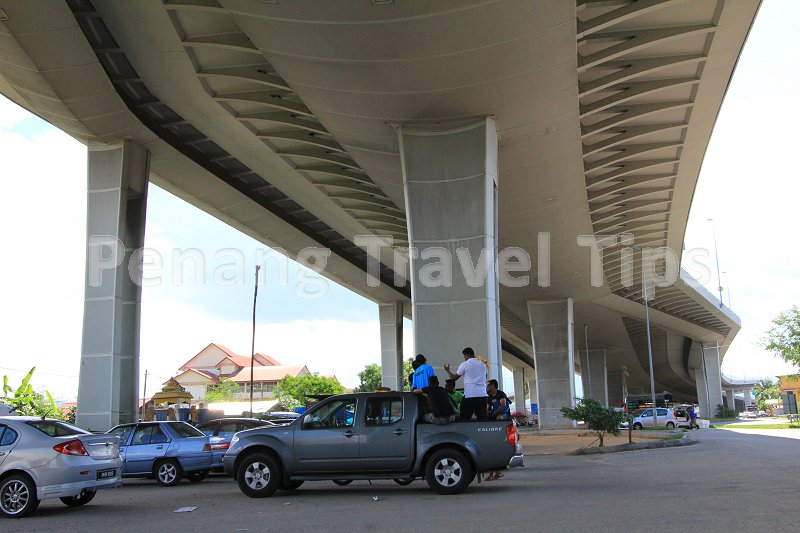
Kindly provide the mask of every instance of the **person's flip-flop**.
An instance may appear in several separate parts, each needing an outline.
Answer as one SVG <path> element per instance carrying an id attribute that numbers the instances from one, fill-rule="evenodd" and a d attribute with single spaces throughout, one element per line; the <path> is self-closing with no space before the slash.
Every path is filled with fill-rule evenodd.
<path id="1" fill-rule="evenodd" d="M 493 481 L 497 479 L 498 479 L 496 475 L 497 474 L 491 474 L 485 478 L 484 481 Z"/>

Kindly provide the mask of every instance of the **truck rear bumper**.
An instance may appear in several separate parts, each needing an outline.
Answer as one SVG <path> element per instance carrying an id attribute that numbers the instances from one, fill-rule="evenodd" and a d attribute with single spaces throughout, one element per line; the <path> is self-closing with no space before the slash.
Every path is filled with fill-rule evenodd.
<path id="1" fill-rule="evenodd" d="M 508 464 L 507 468 L 511 468 L 524 467 L 524 457 L 521 453 L 519 454 L 515 454 L 511 459 Z"/>

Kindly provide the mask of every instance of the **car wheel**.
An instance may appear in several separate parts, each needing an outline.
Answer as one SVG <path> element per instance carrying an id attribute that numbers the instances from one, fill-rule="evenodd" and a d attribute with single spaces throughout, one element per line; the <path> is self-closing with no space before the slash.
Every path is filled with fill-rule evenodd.
<path id="1" fill-rule="evenodd" d="M 411 484 L 413 482 L 415 478 L 413 477 L 410 477 L 406 478 L 395 478 L 393 481 L 399 485 L 404 486 Z"/>
<path id="2" fill-rule="evenodd" d="M 88 503 L 93 500 L 96 494 L 96 490 L 92 490 L 84 489 L 78 496 L 68 497 L 64 497 L 60 498 L 61 502 L 68 506 L 72 507 L 76 507 L 84 505 Z"/>
<path id="3" fill-rule="evenodd" d="M 633 429 L 635 430 L 639 430 L 643 429 L 643 428 L 642 424 L 637 422 L 633 424 Z"/>
<path id="4" fill-rule="evenodd" d="M 158 462 L 154 470 L 154 474 L 157 482 L 163 486 L 175 486 L 180 482 L 181 474 L 181 469 L 179 463 L 176 461 L 172 459 Z"/>
<path id="5" fill-rule="evenodd" d="M 280 488 L 280 490 L 284 490 L 289 491 L 295 490 L 301 486 L 305 482 L 302 480 L 295 480 L 297 481 L 292 481 L 284 482 Z"/>
<path id="6" fill-rule="evenodd" d="M 452 449 L 443 449 L 432 454 L 427 461 L 425 471 L 425 478 L 430 488 L 440 494 L 457 494 L 464 491 L 474 477 L 474 470 L 469 460 L 462 452 Z"/>
<path id="7" fill-rule="evenodd" d="M 669 429 L 673 429 L 675 428 L 675 424 L 672 422 L 667 422 L 666 427 Z"/>
<path id="8" fill-rule="evenodd" d="M 192 482 L 200 482 L 204 480 L 209 474 L 209 470 L 205 469 L 203 470 L 195 471 L 187 474 L 187 478 Z"/>
<path id="9" fill-rule="evenodd" d="M 12 475 L 2 480 L 0 484 L 0 512 L 3 516 L 13 518 L 19 518 L 24 517 L 34 512 L 39 505 L 40 501 L 36 497 L 36 488 L 34 483 L 29 477 L 22 475 Z"/>
<path id="10" fill-rule="evenodd" d="M 332 480 L 333 482 L 334 483 L 339 486 L 346 486 L 352 483 L 353 480 Z"/>
<path id="11" fill-rule="evenodd" d="M 280 465 L 272 456 L 261 453 L 254 453 L 244 458 L 239 466 L 237 473 L 237 482 L 241 491 L 248 496 L 254 498 L 268 497 L 275 493 L 281 485 L 282 474 Z"/>

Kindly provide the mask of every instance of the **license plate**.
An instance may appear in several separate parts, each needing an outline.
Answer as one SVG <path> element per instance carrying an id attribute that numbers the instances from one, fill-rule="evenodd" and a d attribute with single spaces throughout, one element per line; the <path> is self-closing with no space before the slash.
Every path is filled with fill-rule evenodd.
<path id="1" fill-rule="evenodd" d="M 101 470 L 97 472 L 97 479 L 99 480 L 112 478 L 116 477 L 116 469 L 110 469 L 106 470 Z"/>

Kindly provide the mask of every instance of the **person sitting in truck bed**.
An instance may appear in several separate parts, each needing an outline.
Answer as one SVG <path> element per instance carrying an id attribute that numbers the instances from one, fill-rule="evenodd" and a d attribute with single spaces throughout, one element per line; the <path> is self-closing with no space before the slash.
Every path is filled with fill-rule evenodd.
<path id="1" fill-rule="evenodd" d="M 417 388 L 412 392 L 423 394 L 430 408 L 423 416 L 424 422 L 440 425 L 445 425 L 454 422 L 456 418 L 456 413 L 450 400 L 450 396 L 444 388 L 439 385 L 439 381 L 437 376 L 433 375 L 428 378 L 428 386 L 421 389 Z"/>

